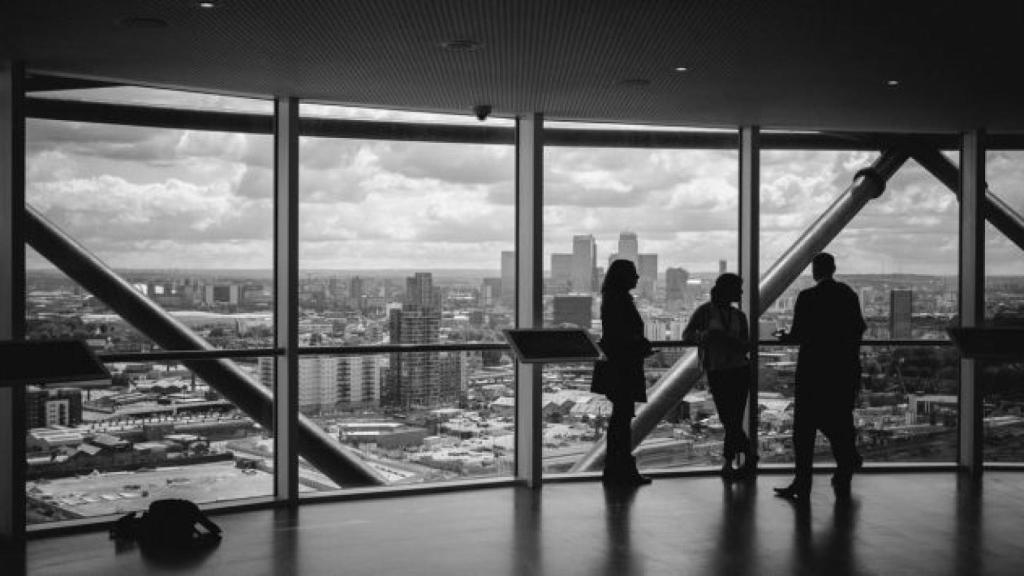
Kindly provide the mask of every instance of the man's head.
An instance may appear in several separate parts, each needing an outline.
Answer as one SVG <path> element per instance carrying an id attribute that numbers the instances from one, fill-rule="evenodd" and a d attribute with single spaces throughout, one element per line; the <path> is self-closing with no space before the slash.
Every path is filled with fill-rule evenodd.
<path id="1" fill-rule="evenodd" d="M 815 281 L 819 281 L 832 278 L 836 268 L 834 257 L 830 253 L 822 252 L 814 256 L 812 260 L 812 274 Z"/>

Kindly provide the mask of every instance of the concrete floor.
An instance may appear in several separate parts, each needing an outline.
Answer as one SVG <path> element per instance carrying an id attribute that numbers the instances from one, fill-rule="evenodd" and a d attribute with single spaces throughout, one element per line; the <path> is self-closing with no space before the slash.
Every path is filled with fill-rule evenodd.
<path id="1" fill-rule="evenodd" d="M 688 574 L 971 575 L 1024 574 L 1024 472 L 988 472 L 979 486 L 947 472 L 871 474 L 855 478 L 853 499 L 848 505 L 837 505 L 825 476 L 818 476 L 809 506 L 797 506 L 772 496 L 770 487 L 786 484 L 787 476 L 762 476 L 756 483 L 728 485 L 716 478 L 662 478 L 634 492 L 608 492 L 596 481 L 549 483 L 536 492 L 523 488 L 491 488 L 463 492 L 305 505 L 296 513 L 270 510 L 227 514 L 214 517 L 226 534 L 218 549 L 192 558 L 154 558 L 133 547 L 119 551 L 103 532 L 37 539 L 28 543 L 28 574 L 214 574 L 218 576 L 275 574 L 558 575 Z"/>

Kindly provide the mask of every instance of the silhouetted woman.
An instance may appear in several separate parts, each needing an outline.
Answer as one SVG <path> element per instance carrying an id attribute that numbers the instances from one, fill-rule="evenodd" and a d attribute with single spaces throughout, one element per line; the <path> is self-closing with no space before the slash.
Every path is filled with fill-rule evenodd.
<path id="1" fill-rule="evenodd" d="M 743 417 L 747 401 L 750 371 L 748 355 L 749 339 L 747 318 L 743 312 L 731 305 L 739 301 L 742 294 L 742 280 L 737 274 L 726 273 L 719 276 L 711 292 L 711 300 L 696 309 L 683 333 L 683 340 L 699 345 L 701 365 L 706 372 L 711 391 L 719 417 L 725 429 L 722 476 L 728 478 L 753 471 L 756 458 L 748 438 L 743 429 Z M 742 470 L 733 469 L 732 462 L 740 453 L 745 455 Z"/>
<path id="2" fill-rule="evenodd" d="M 634 403 L 647 401 L 643 364 L 644 358 L 652 354 L 651 344 L 644 336 L 644 326 L 629 291 L 636 287 L 639 278 L 634 264 L 627 260 L 617 260 L 611 263 L 601 288 L 602 296 L 601 310 L 602 334 L 600 345 L 608 360 L 596 367 L 592 391 L 604 393 L 612 403 L 613 409 L 608 425 L 606 454 L 603 481 L 607 483 L 633 485 L 650 483 L 650 479 L 639 474 L 633 457 L 630 430 L 631 420 L 634 416 Z"/>

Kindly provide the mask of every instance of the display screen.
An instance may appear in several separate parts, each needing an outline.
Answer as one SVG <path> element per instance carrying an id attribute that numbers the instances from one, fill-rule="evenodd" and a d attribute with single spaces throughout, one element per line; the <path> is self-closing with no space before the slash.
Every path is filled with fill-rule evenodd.
<path id="1" fill-rule="evenodd" d="M 521 330 L 505 330 L 506 337 L 515 350 L 520 361 L 527 363 L 536 362 L 575 361 L 592 361 L 601 358 L 601 351 L 587 333 L 580 329 L 523 329 Z"/>
<path id="2" fill-rule="evenodd" d="M 104 366 L 82 341 L 2 341 L 0 345 L 0 385 L 44 384 L 49 383 L 104 379 L 109 379 L 110 375 Z"/>

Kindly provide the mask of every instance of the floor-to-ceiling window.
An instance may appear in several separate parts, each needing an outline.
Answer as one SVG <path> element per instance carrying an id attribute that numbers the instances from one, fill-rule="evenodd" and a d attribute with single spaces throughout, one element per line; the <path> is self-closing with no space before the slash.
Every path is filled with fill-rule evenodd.
<path id="1" fill-rule="evenodd" d="M 104 360 L 112 376 L 108 380 L 27 388 L 27 490 L 29 523 L 117 514 L 146 507 L 155 498 L 185 498 L 201 503 L 273 494 L 273 464 L 264 454 L 272 441 L 271 401 L 236 404 L 239 388 L 260 386 L 260 352 L 273 344 L 273 197 L 272 136 L 203 125 L 205 114 L 227 112 L 271 116 L 272 102 L 124 86 L 28 94 L 41 117 L 27 119 L 26 199 L 31 225 L 27 234 L 26 319 L 28 339 L 82 339 Z M 153 119 L 166 110 L 190 119 L 190 128 L 153 127 Z M 205 349 L 238 353 L 232 358 L 176 356 L 170 349 Z M 51 239 L 69 237 L 78 248 L 68 251 Z M 145 313 L 125 304 L 137 300 L 154 308 Z M 122 105 L 143 106 L 142 111 L 127 113 Z M 82 265 L 92 254 L 93 267 Z"/>
<path id="2" fill-rule="evenodd" d="M 705 300 L 719 272 L 737 272 L 738 238 L 738 139 L 734 131 L 704 132 L 700 134 L 717 147 L 701 149 L 693 132 L 670 128 L 549 123 L 544 160 L 544 321 L 546 326 L 577 326 L 601 337 L 601 287 L 606 269 L 616 258 L 633 261 L 641 278 L 632 294 L 645 325 L 645 334 L 656 346 L 656 353 L 644 363 L 648 389 L 653 390 L 674 365 L 697 350 L 678 345 L 690 314 Z M 589 391 L 592 367 L 588 364 L 546 365 L 543 389 L 543 461 L 546 474 L 574 470 L 578 462 L 602 439 L 612 407 L 608 399 Z M 672 468 L 705 465 L 718 460 L 724 433 L 703 377 L 686 383 L 679 403 L 660 416 L 661 421 L 644 439 L 636 454 L 641 468 Z"/>
<path id="3" fill-rule="evenodd" d="M 956 454 L 958 356 L 944 332 L 957 313 L 958 235 L 957 196 L 911 159 L 892 176 L 881 196 L 868 202 L 824 248 L 836 257 L 836 279 L 846 283 L 857 293 L 867 327 L 861 352 L 861 384 L 853 419 L 858 432 L 858 445 L 866 461 L 954 461 Z M 761 157 L 760 265 L 763 278 L 788 249 L 851 185 L 858 170 L 867 168 L 880 157 L 878 151 L 764 150 Z M 798 292 L 813 285 L 809 268 L 773 302 L 761 302 L 767 309 L 760 321 L 761 338 L 767 340 L 760 351 L 758 403 L 762 460 L 766 462 L 792 461 L 793 390 L 798 349 L 771 343 L 773 331 L 790 326 Z M 826 440 L 819 434 L 815 449 L 819 460 L 827 461 L 832 457 Z M 808 385 L 828 386 L 825 382 Z"/>
<path id="4" fill-rule="evenodd" d="M 501 330 L 513 326 L 515 298 L 515 242 L 513 122 L 491 118 L 485 124 L 469 117 L 305 104 L 301 107 L 300 182 L 299 378 L 299 410 L 380 473 L 386 484 L 399 485 L 460 479 L 511 476 L 514 459 L 514 370 Z M 319 489 L 336 488 L 303 459 L 300 480 Z"/>
<path id="5" fill-rule="evenodd" d="M 1002 327 L 1021 327 L 1024 323 L 1024 254 L 1022 250 L 1024 231 L 1011 222 L 1024 222 L 1019 215 L 1024 214 L 1024 189 L 1021 184 L 1024 173 L 1024 151 L 992 150 L 986 156 L 986 178 L 989 188 L 988 194 L 997 210 L 1012 216 L 1005 233 L 990 222 L 985 223 L 985 320 L 988 325 Z M 984 405 L 984 456 L 987 461 L 1024 461 L 1024 363 L 1019 359 L 987 359 L 982 362 Z"/>

